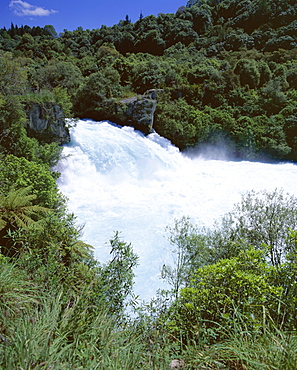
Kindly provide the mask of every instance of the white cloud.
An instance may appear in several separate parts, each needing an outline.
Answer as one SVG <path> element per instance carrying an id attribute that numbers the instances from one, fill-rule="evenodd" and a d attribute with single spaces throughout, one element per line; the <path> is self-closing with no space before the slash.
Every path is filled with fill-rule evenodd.
<path id="1" fill-rule="evenodd" d="M 13 0 L 11 1 L 10 2 L 9 7 L 13 12 L 15 15 L 20 16 L 48 16 L 51 14 L 57 13 L 57 11 L 51 9 L 51 10 L 40 7 L 33 5 L 21 0 Z"/>

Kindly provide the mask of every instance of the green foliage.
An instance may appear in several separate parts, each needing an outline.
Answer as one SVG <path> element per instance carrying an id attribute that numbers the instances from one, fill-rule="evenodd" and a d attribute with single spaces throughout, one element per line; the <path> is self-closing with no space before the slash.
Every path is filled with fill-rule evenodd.
<path id="1" fill-rule="evenodd" d="M 167 227 L 167 231 L 169 234 L 168 240 L 174 249 L 172 250 L 174 266 L 163 265 L 161 273 L 163 278 L 172 286 L 172 293 L 175 298 L 177 298 L 181 288 L 189 283 L 191 274 L 199 267 L 204 265 L 208 257 L 209 251 L 206 245 L 204 237 L 198 233 L 197 227 L 190 223 L 190 219 L 187 217 L 183 217 L 179 220 L 175 220 L 175 224 L 174 227 Z"/>
<path id="2" fill-rule="evenodd" d="M 172 143 L 183 149 L 186 147 L 194 146 L 199 141 L 203 142 L 208 138 L 211 131 L 211 117 L 203 112 L 197 110 L 183 99 L 178 99 L 178 100 L 166 102 L 160 102 L 157 107 L 155 119 L 155 130 L 162 135 L 170 139 Z"/>
<path id="3" fill-rule="evenodd" d="M 267 368 L 272 369 L 286 368 L 292 370 L 296 368 L 296 335 L 292 333 L 283 332 L 274 327 L 267 328 L 265 332 L 254 335 L 247 331 L 245 326 L 236 325 L 230 334 L 230 339 L 224 341 L 220 343 L 209 346 L 204 346 L 196 341 L 184 351 L 183 356 L 188 368 L 193 369 L 205 368 L 226 369 L 249 369 L 254 370 Z"/>
<path id="4" fill-rule="evenodd" d="M 31 224 L 35 224 L 34 217 L 41 213 L 48 212 L 49 210 L 45 208 L 36 205 L 32 205 L 32 200 L 35 200 L 37 196 L 32 194 L 29 194 L 31 190 L 31 186 L 26 188 L 21 188 L 17 190 L 11 190 L 7 196 L 0 195 L 0 230 L 1 230 L 10 226 L 15 227 L 22 227 L 24 228 Z"/>
<path id="5" fill-rule="evenodd" d="M 133 268 L 137 265 L 138 257 L 133 251 L 131 245 L 121 241 L 117 232 L 116 232 L 113 239 L 110 240 L 112 259 L 107 264 L 102 266 L 100 274 L 101 274 L 102 294 L 103 293 L 102 299 L 109 308 L 110 312 L 115 313 L 123 313 L 125 308 L 126 300 L 132 293 L 134 275 Z"/>
<path id="6" fill-rule="evenodd" d="M 2 192 L 7 194 L 12 185 L 16 189 L 31 186 L 32 188 L 32 193 L 36 195 L 36 204 L 50 208 L 54 208 L 60 205 L 60 198 L 55 180 L 47 166 L 29 161 L 24 158 L 19 158 L 12 155 L 7 155 L 1 163 L 0 166 L 0 180 Z"/>
<path id="7" fill-rule="evenodd" d="M 254 88 L 258 86 L 260 82 L 260 73 L 254 60 L 245 59 L 241 59 L 243 60 L 238 61 L 234 72 L 239 75 L 240 79 L 240 82 L 242 86 L 248 85 L 250 89 Z"/>
<path id="8" fill-rule="evenodd" d="M 258 193 L 254 191 L 250 192 L 243 196 L 241 202 L 233 207 L 235 208 L 223 218 L 221 231 L 222 235 L 233 235 L 237 238 L 232 237 L 234 242 L 244 241 L 248 245 L 252 245 L 265 251 L 269 260 L 272 265 L 277 266 L 286 260 L 289 252 L 294 248 L 291 244 L 288 238 L 290 230 L 295 230 L 297 226 L 297 201 L 295 197 L 288 194 L 284 194 L 282 190 L 276 189 L 272 192 L 263 191 Z M 218 252 L 224 252 L 224 243 L 218 247 Z"/>
<path id="9" fill-rule="evenodd" d="M 9 129 L 10 126 L 17 123 L 24 123 L 26 118 L 25 111 L 24 113 L 24 108 L 17 96 L 11 95 L 6 95 L 8 96 L 1 95 L 1 106 L 0 104 L 1 115 L 0 122 L 1 126 L 1 130 Z"/>
<path id="10" fill-rule="evenodd" d="M 103 44 L 103 45 L 99 47 L 98 51 L 97 51 L 95 56 L 98 61 L 98 67 L 101 69 L 103 69 L 111 65 L 118 56 L 119 58 L 119 52 L 110 44 Z"/>
<path id="11" fill-rule="evenodd" d="M 104 111 L 104 107 L 109 99 L 118 97 L 121 94 L 120 77 L 119 73 L 112 67 L 107 67 L 99 72 L 90 75 L 87 80 L 85 84 L 79 89 L 75 98 L 74 110 L 78 116 L 83 117 L 87 117 L 95 119 L 102 119 L 101 116 Z"/>
<path id="12" fill-rule="evenodd" d="M 37 287 L 27 278 L 26 273 L 13 264 L 8 262 L 0 253 L 0 313 L 0 337 L 2 342 L 5 338 L 2 338 L 1 334 L 6 334 L 8 328 L 6 328 L 5 323 L 9 318 L 13 318 L 21 313 L 24 309 L 32 309 L 38 301 L 36 295 L 37 291 Z"/>
<path id="13" fill-rule="evenodd" d="M 212 23 L 212 11 L 211 7 L 207 4 L 203 4 L 200 6 L 194 6 L 191 8 L 191 12 L 193 16 L 193 27 L 196 32 L 200 34 L 205 32 L 208 30 Z"/>
<path id="14" fill-rule="evenodd" d="M 38 309 L 26 311 L 16 320 L 5 321 L 9 335 L 5 335 L 5 340 L 0 342 L 0 365 L 5 368 L 17 368 L 30 369 L 35 367 L 46 368 L 50 367 L 56 370 L 64 368 L 105 369 L 167 369 L 170 358 L 166 352 L 150 353 L 146 352 L 146 345 L 139 333 L 135 331 L 133 325 L 120 327 L 104 308 L 98 309 L 96 315 L 89 321 L 84 320 L 90 316 L 86 306 L 83 311 L 79 309 L 80 303 L 84 296 L 80 297 L 70 305 L 64 306 L 62 299 L 62 291 L 53 297 L 46 297 L 42 293 L 38 293 L 39 303 Z M 68 336 L 71 331 L 73 336 Z M 72 326 L 76 322 L 78 326 Z"/>
<path id="15" fill-rule="evenodd" d="M 41 87 L 50 90 L 56 87 L 59 87 L 66 90 L 70 94 L 74 93 L 79 87 L 83 81 L 83 78 L 80 70 L 70 61 L 65 61 L 52 60 L 49 64 L 42 68 L 38 69 L 34 78 L 35 82 L 40 90 Z"/>
<path id="16" fill-rule="evenodd" d="M 162 89 L 155 114 L 154 129 L 181 149 L 225 142 L 235 157 L 251 159 L 267 158 L 297 160 L 296 25 L 297 6 L 295 1 L 247 0 L 197 0 L 179 8 L 175 14 L 141 17 L 133 24 L 128 17 L 116 25 L 93 30 L 75 29 L 58 35 L 52 26 L 36 27 L 10 25 L 10 29 L 0 29 L 0 126 L 1 244 L 21 253 L 11 253 L 11 260 L 0 253 L 0 367 L 11 369 L 73 368 L 166 369 L 173 358 L 183 359 L 186 368 L 291 369 L 296 368 L 296 298 L 296 199 L 280 191 L 246 194 L 240 203 L 211 230 L 198 229 L 185 217 L 167 229 L 173 250 L 173 266 L 165 265 L 162 272 L 173 290 L 161 293 L 130 319 L 124 314 L 126 307 L 131 310 L 137 304 L 133 293 L 133 271 L 138 261 L 130 244 L 121 241 L 117 232 L 110 242 L 112 259 L 104 265 L 94 260 L 91 247 L 80 240 L 82 228 L 75 226 L 75 217 L 66 211 L 65 202 L 59 193 L 50 167 L 58 161 L 62 149 L 53 143 L 43 144 L 27 135 L 27 107 L 35 102 L 44 107 L 49 103 L 61 105 L 65 116 L 117 120 L 123 112 L 118 100 L 144 93 L 149 89 Z M 52 212 L 44 214 L 45 208 L 53 208 Z"/>
<path id="17" fill-rule="evenodd" d="M 70 96 L 68 93 L 66 88 L 59 86 L 57 86 L 50 90 L 44 89 L 24 94 L 20 98 L 22 103 L 26 104 L 27 112 L 33 106 L 31 105 L 37 104 L 45 110 L 51 105 L 57 104 L 63 111 L 63 116 L 68 118 L 72 117 L 72 104 Z"/>
<path id="18" fill-rule="evenodd" d="M 0 93 L 4 95 L 16 95 L 21 94 L 25 91 L 27 84 L 27 74 L 25 69 L 21 67 L 20 61 L 15 59 L 11 53 L 5 53 L 0 49 Z"/>
<path id="19" fill-rule="evenodd" d="M 135 37 L 134 50 L 136 53 L 143 52 L 147 52 L 154 55 L 161 55 L 165 48 L 166 44 L 162 36 L 162 30 L 158 28 L 158 23 L 157 18 L 153 15 L 144 18 L 136 23 L 138 27 L 137 28 L 134 37 Z"/>
<path id="20" fill-rule="evenodd" d="M 57 290 L 62 289 L 68 290 L 64 300 L 75 299 L 76 295 L 85 290 L 89 285 L 93 287 L 98 285 L 98 278 L 96 265 L 92 255 L 92 247 L 80 240 L 81 230 L 75 226 L 75 219 L 73 215 L 60 210 L 60 212 L 52 212 L 42 219 L 38 228 L 34 227 L 18 230 L 18 232 L 11 233 L 11 238 L 15 245 L 19 245 L 24 251 L 18 261 L 18 265 L 25 269 L 34 281 L 46 291 L 55 293 Z M 98 304 L 99 296 L 95 299 L 96 295 L 95 287 L 93 293 L 88 295 L 89 305 Z"/>
<path id="21" fill-rule="evenodd" d="M 233 363 L 241 364 L 246 367 L 252 369 L 268 368 L 273 369 L 286 368 L 284 369 L 293 370 L 296 366 L 296 339 L 297 339 L 294 333 L 288 333 L 274 328 L 265 331 L 264 335 L 258 335 L 252 339 L 248 336 L 239 331 L 235 333 L 232 338 L 222 345 L 219 350 L 223 352 L 227 358 L 233 359 Z"/>
<path id="22" fill-rule="evenodd" d="M 166 73 L 167 73 L 165 64 L 157 63 L 153 61 L 144 61 L 136 64 L 133 69 L 132 74 L 131 83 L 132 81 L 132 86 L 136 92 L 140 93 L 144 93 L 144 92 L 153 88 L 157 89 L 163 87 L 165 83 Z"/>
<path id="23" fill-rule="evenodd" d="M 166 266 L 162 267 L 164 276 L 174 288 L 174 300 L 169 309 L 159 311 L 160 318 L 171 335 L 180 339 L 181 349 L 194 343 L 199 346 L 232 339 L 239 331 L 260 340 L 262 334 L 272 331 L 281 335 L 282 330 L 294 330 L 296 326 L 295 312 L 297 303 L 296 298 L 296 199 L 276 189 L 272 192 L 250 192 L 243 196 L 241 202 L 235 205 L 233 210 L 223 217 L 221 224 L 216 223 L 212 230 L 198 229 L 185 218 L 175 222 L 175 228 L 169 228 L 170 241 L 175 248 L 176 261 L 174 267 Z M 242 359 L 241 354 L 236 355 Z"/>
<path id="24" fill-rule="evenodd" d="M 73 216 L 64 218 L 60 215 L 50 214 L 43 224 L 43 228 L 32 228 L 22 234 L 16 235 L 29 245 L 29 249 L 17 261 L 17 268 L 2 258 L 0 265 L 1 284 L 0 289 L 2 293 L 0 301 L 2 315 L 0 323 L 0 365 L 6 367 L 20 366 L 27 368 L 44 364 L 58 369 L 65 364 L 87 368 L 122 366 L 126 368 L 134 368 L 145 359 L 144 344 L 139 339 L 139 333 L 134 333 L 133 325 L 118 327 L 124 307 L 124 301 L 131 292 L 133 275 L 132 269 L 138 258 L 133 254 L 130 245 L 119 241 L 117 233 L 111 243 L 113 258 L 106 266 L 98 267 L 89 252 L 89 247 L 77 240 L 78 234 L 73 225 Z M 150 363 L 141 368 L 150 368 Z M 18 272 L 18 267 L 22 270 L 24 274 Z"/>
<path id="25" fill-rule="evenodd" d="M 57 143 L 50 143 L 40 144 L 37 139 L 28 137 L 27 133 L 24 127 L 21 122 L 17 122 L 12 124 L 9 128 L 3 129 L 2 133 L 2 137 L 0 139 L 0 152 L 6 155 L 10 154 L 19 157 L 23 157 L 29 160 L 37 163 L 46 165 L 50 166 L 54 166 L 58 162 L 60 154 L 61 154 L 62 148 L 57 145 Z"/>
<path id="26" fill-rule="evenodd" d="M 27 229 L 30 227 L 41 227 L 40 223 L 37 222 L 47 213 L 51 211 L 47 208 L 37 205 L 33 205 L 32 201 L 38 197 L 34 194 L 30 194 L 31 190 L 31 186 L 25 188 L 21 188 L 17 190 L 13 189 L 9 191 L 7 195 L 0 194 L 0 239 L 1 253 L 6 256 L 13 256 L 22 252 L 21 247 L 18 243 L 13 243 L 10 236 L 14 232 L 20 229 Z"/>
<path id="27" fill-rule="evenodd" d="M 22 59 L 13 60 L 9 53 L 5 53 L 0 59 L 3 66 L 2 70 L 3 74 L 0 78 L 2 86 L 2 92 L 0 96 L 0 128 L 1 132 L 0 145 L 0 152 L 4 154 L 12 154 L 19 157 L 23 157 L 41 163 L 45 163 L 51 166 L 57 162 L 61 149 L 58 148 L 56 144 L 47 144 L 43 146 L 38 143 L 34 138 L 29 138 L 24 127 L 27 121 L 27 116 L 24 103 L 28 96 L 24 89 L 28 87 L 27 74 L 27 69 L 23 66 L 24 62 Z M 58 87 L 54 92 L 56 97 L 54 98 L 55 102 L 61 105 L 65 110 L 66 114 L 70 114 L 71 103 L 67 95 Z M 36 102 L 41 96 L 31 94 Z M 52 98 L 47 96 L 47 100 Z"/>
<path id="28" fill-rule="evenodd" d="M 207 333 L 215 339 L 218 337 L 224 337 L 227 330 L 233 327 L 236 322 L 243 321 L 250 331 L 257 331 L 266 327 L 266 316 L 270 311 L 275 313 L 282 294 L 282 288 L 273 285 L 270 277 L 274 268 L 269 266 L 264 260 L 263 253 L 252 248 L 242 252 L 236 257 L 221 260 L 215 264 L 199 268 L 191 282 L 191 286 L 181 290 L 181 297 L 178 303 L 178 307 L 177 326 L 180 319 L 183 332 L 187 332 L 190 337 L 194 337 L 200 334 Z"/>
<path id="29" fill-rule="evenodd" d="M 10 29 L 0 30 L 1 61 L 3 65 L 2 82 L 2 94 L 7 102 L 16 94 L 36 95 L 45 90 L 49 90 L 54 94 L 47 99 L 53 100 L 63 107 L 66 116 L 71 115 L 71 104 L 74 104 L 74 116 L 99 120 L 106 119 L 122 123 L 122 110 L 115 101 L 122 97 L 124 85 L 132 96 L 154 88 L 169 89 L 168 105 L 174 106 L 177 99 L 183 97 L 190 106 L 204 112 L 210 107 L 224 112 L 231 117 L 230 125 L 218 126 L 214 121 L 214 131 L 207 122 L 202 130 L 194 124 L 178 123 L 179 117 L 168 117 L 166 104 L 159 105 L 155 127 L 158 133 L 166 136 L 181 149 L 208 141 L 213 142 L 223 139 L 231 145 L 231 151 L 236 157 L 254 159 L 264 156 L 280 159 L 296 159 L 296 144 L 291 135 L 292 119 L 282 115 L 275 118 L 291 104 L 288 98 L 294 88 L 296 29 L 297 6 L 289 1 L 276 3 L 269 0 L 236 1 L 232 0 L 216 1 L 190 1 L 186 7 L 180 7 L 175 14 L 162 14 L 143 17 L 133 24 L 128 17 L 112 27 L 103 26 L 94 30 L 84 30 L 80 27 L 73 31 L 66 30 L 58 36 L 52 26 L 47 25 L 43 28 L 11 25 Z M 10 110 L 6 104 L 3 116 L 7 124 L 13 120 Z M 18 103 L 15 113 L 22 113 L 23 107 Z M 238 122 L 245 116 L 243 128 Z"/>

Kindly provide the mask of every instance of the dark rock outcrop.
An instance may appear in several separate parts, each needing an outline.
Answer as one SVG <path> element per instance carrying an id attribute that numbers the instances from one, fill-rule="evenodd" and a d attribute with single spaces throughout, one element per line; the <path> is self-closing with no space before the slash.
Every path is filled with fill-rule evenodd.
<path id="1" fill-rule="evenodd" d="M 100 101 L 96 101 L 90 102 L 88 108 L 81 111 L 74 109 L 74 113 L 77 117 L 82 119 L 86 118 L 95 120 L 96 121 L 108 120 L 122 126 L 131 126 L 138 130 L 142 131 L 144 134 L 148 134 L 153 131 L 154 115 L 156 109 L 158 96 L 163 90 L 148 90 L 144 95 L 136 96 L 118 101 L 115 99 L 111 98 Z"/>
<path id="2" fill-rule="evenodd" d="M 56 142 L 62 144 L 66 143 L 70 141 L 70 136 L 69 131 L 66 125 L 64 115 L 62 108 L 58 105 L 50 102 L 41 104 L 34 103 L 27 107 L 29 122 L 26 127 L 29 136 L 34 137 L 43 142 Z"/>
<path id="3" fill-rule="evenodd" d="M 127 117 L 127 124 L 134 127 L 137 130 L 139 130 L 146 134 L 152 133 L 153 124 L 154 120 L 154 113 L 156 108 L 156 104 L 157 104 L 156 100 L 148 99 L 144 98 L 144 99 L 139 100 L 129 104 L 125 113 Z"/>
<path id="4" fill-rule="evenodd" d="M 128 125 L 133 127 L 138 130 L 142 131 L 143 133 L 148 134 L 152 132 L 154 120 L 154 114 L 156 109 L 157 101 L 157 97 L 161 90 L 148 90 L 143 96 L 139 97 L 135 97 L 130 99 L 123 100 L 119 103 L 122 103 L 121 110 L 121 120 L 120 124 L 124 125 Z M 123 110 L 123 104 L 127 106 Z"/>

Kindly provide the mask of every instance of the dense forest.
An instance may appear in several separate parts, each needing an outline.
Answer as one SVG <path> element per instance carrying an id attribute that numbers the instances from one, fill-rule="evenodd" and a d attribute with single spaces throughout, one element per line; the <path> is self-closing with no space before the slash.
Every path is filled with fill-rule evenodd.
<path id="1" fill-rule="evenodd" d="M 128 17 L 112 27 L 103 26 L 99 29 L 85 30 L 79 27 L 74 31 L 65 30 L 59 36 L 52 26 L 39 27 L 17 26 L 0 30 L 1 64 L 1 94 L 23 95 L 22 104 L 33 99 L 40 100 L 52 99 L 64 104 L 66 116 L 71 113 L 74 117 L 117 120 L 113 106 L 124 98 L 142 94 L 151 89 L 162 89 L 155 114 L 154 129 L 160 134 L 168 138 L 181 149 L 201 145 L 206 142 L 226 142 L 236 157 L 253 159 L 263 157 L 297 160 L 296 95 L 297 68 L 296 63 L 296 1 L 248 0 L 244 1 L 228 0 L 220 1 L 190 1 L 187 6 L 179 8 L 175 14 L 162 14 L 140 18 L 136 23 L 131 23 Z M 10 83 L 7 87 L 6 83 L 9 78 L 17 79 L 18 85 Z"/>
<path id="2" fill-rule="evenodd" d="M 103 26 L 93 30 L 78 28 L 74 31 L 64 30 L 59 36 L 53 26 L 37 27 L 11 25 L 9 29 L 0 29 L 0 348 L 0 368 L 7 369 L 270 369 L 297 369 L 297 269 L 297 199 L 279 189 L 270 193 L 253 191 L 244 195 L 239 203 L 210 229 L 197 228 L 186 216 L 166 228 L 176 264 L 163 266 L 161 274 L 168 284 L 168 290 L 160 291 L 150 302 L 140 303 L 133 293 L 133 270 L 139 261 L 131 244 L 121 240 L 118 231 L 109 238 L 111 259 L 104 264 L 94 259 L 91 246 L 81 241 L 83 227 L 77 226 L 75 215 L 68 213 L 67 201 L 56 185 L 59 174 L 52 169 L 61 157 L 62 147 L 49 135 L 36 135 L 30 130 L 29 111 L 38 104 L 46 118 L 49 104 L 58 105 L 70 126 L 78 118 L 119 120 L 122 101 L 154 89 L 158 91 L 153 129 L 183 150 L 202 147 L 206 144 L 227 145 L 235 159 L 297 161 L 297 4 L 295 0 L 190 0 L 173 14 L 140 15 L 138 22 L 132 23 L 128 16 L 112 27 Z"/>

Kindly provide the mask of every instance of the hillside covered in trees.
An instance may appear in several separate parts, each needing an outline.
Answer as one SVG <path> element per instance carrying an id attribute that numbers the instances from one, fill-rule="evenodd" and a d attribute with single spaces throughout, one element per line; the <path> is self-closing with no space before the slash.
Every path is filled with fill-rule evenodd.
<path id="1" fill-rule="evenodd" d="M 272 158 L 296 160 L 296 83 L 297 79 L 296 54 L 296 1 L 240 0 L 213 1 L 188 1 L 187 6 L 180 7 L 175 14 L 141 17 L 136 23 L 131 23 L 128 17 L 112 27 L 103 26 L 93 30 L 84 30 L 79 27 L 74 31 L 65 30 L 59 36 L 52 26 L 39 27 L 17 26 L 0 30 L 0 44 L 2 52 L 1 85 L 3 90 L 12 65 L 19 71 L 17 95 L 24 94 L 23 102 L 32 99 L 50 99 L 48 95 L 64 104 L 67 117 L 71 113 L 74 117 L 117 120 L 119 115 L 118 102 L 125 98 L 145 93 L 148 89 L 162 89 L 154 119 L 154 129 L 160 134 L 168 138 L 181 149 L 209 142 L 214 143 L 224 141 L 237 157 L 254 159 L 264 155 Z"/>
<path id="2" fill-rule="evenodd" d="M 172 14 L 142 17 L 133 24 L 128 17 L 114 26 L 88 30 L 65 30 L 58 35 L 53 26 L 37 27 L 11 25 L 9 29 L 0 29 L 0 369 L 166 369 L 171 368 L 198 369 L 296 369 L 297 359 L 296 311 L 297 307 L 297 199 L 277 189 L 273 192 L 250 192 L 210 230 L 199 229 L 185 216 L 167 229 L 175 260 L 174 266 L 164 265 L 161 274 L 171 287 L 142 305 L 133 294 L 133 270 L 139 261 L 130 244 L 121 240 L 118 231 L 109 238 L 111 260 L 104 264 L 94 259 L 91 246 L 81 241 L 82 227 L 77 226 L 75 216 L 67 211 L 67 201 L 59 191 L 56 181 L 60 174 L 52 171 L 61 156 L 62 148 L 49 132 L 38 136 L 30 127 L 30 113 L 36 105 L 46 120 L 52 115 L 51 107 L 60 107 L 65 118 L 83 118 L 120 120 L 125 99 L 141 95 L 152 88 L 158 90 L 153 129 L 183 150 L 208 144 L 227 145 L 235 158 L 297 161 L 297 4 L 295 0 L 191 0 Z"/>

